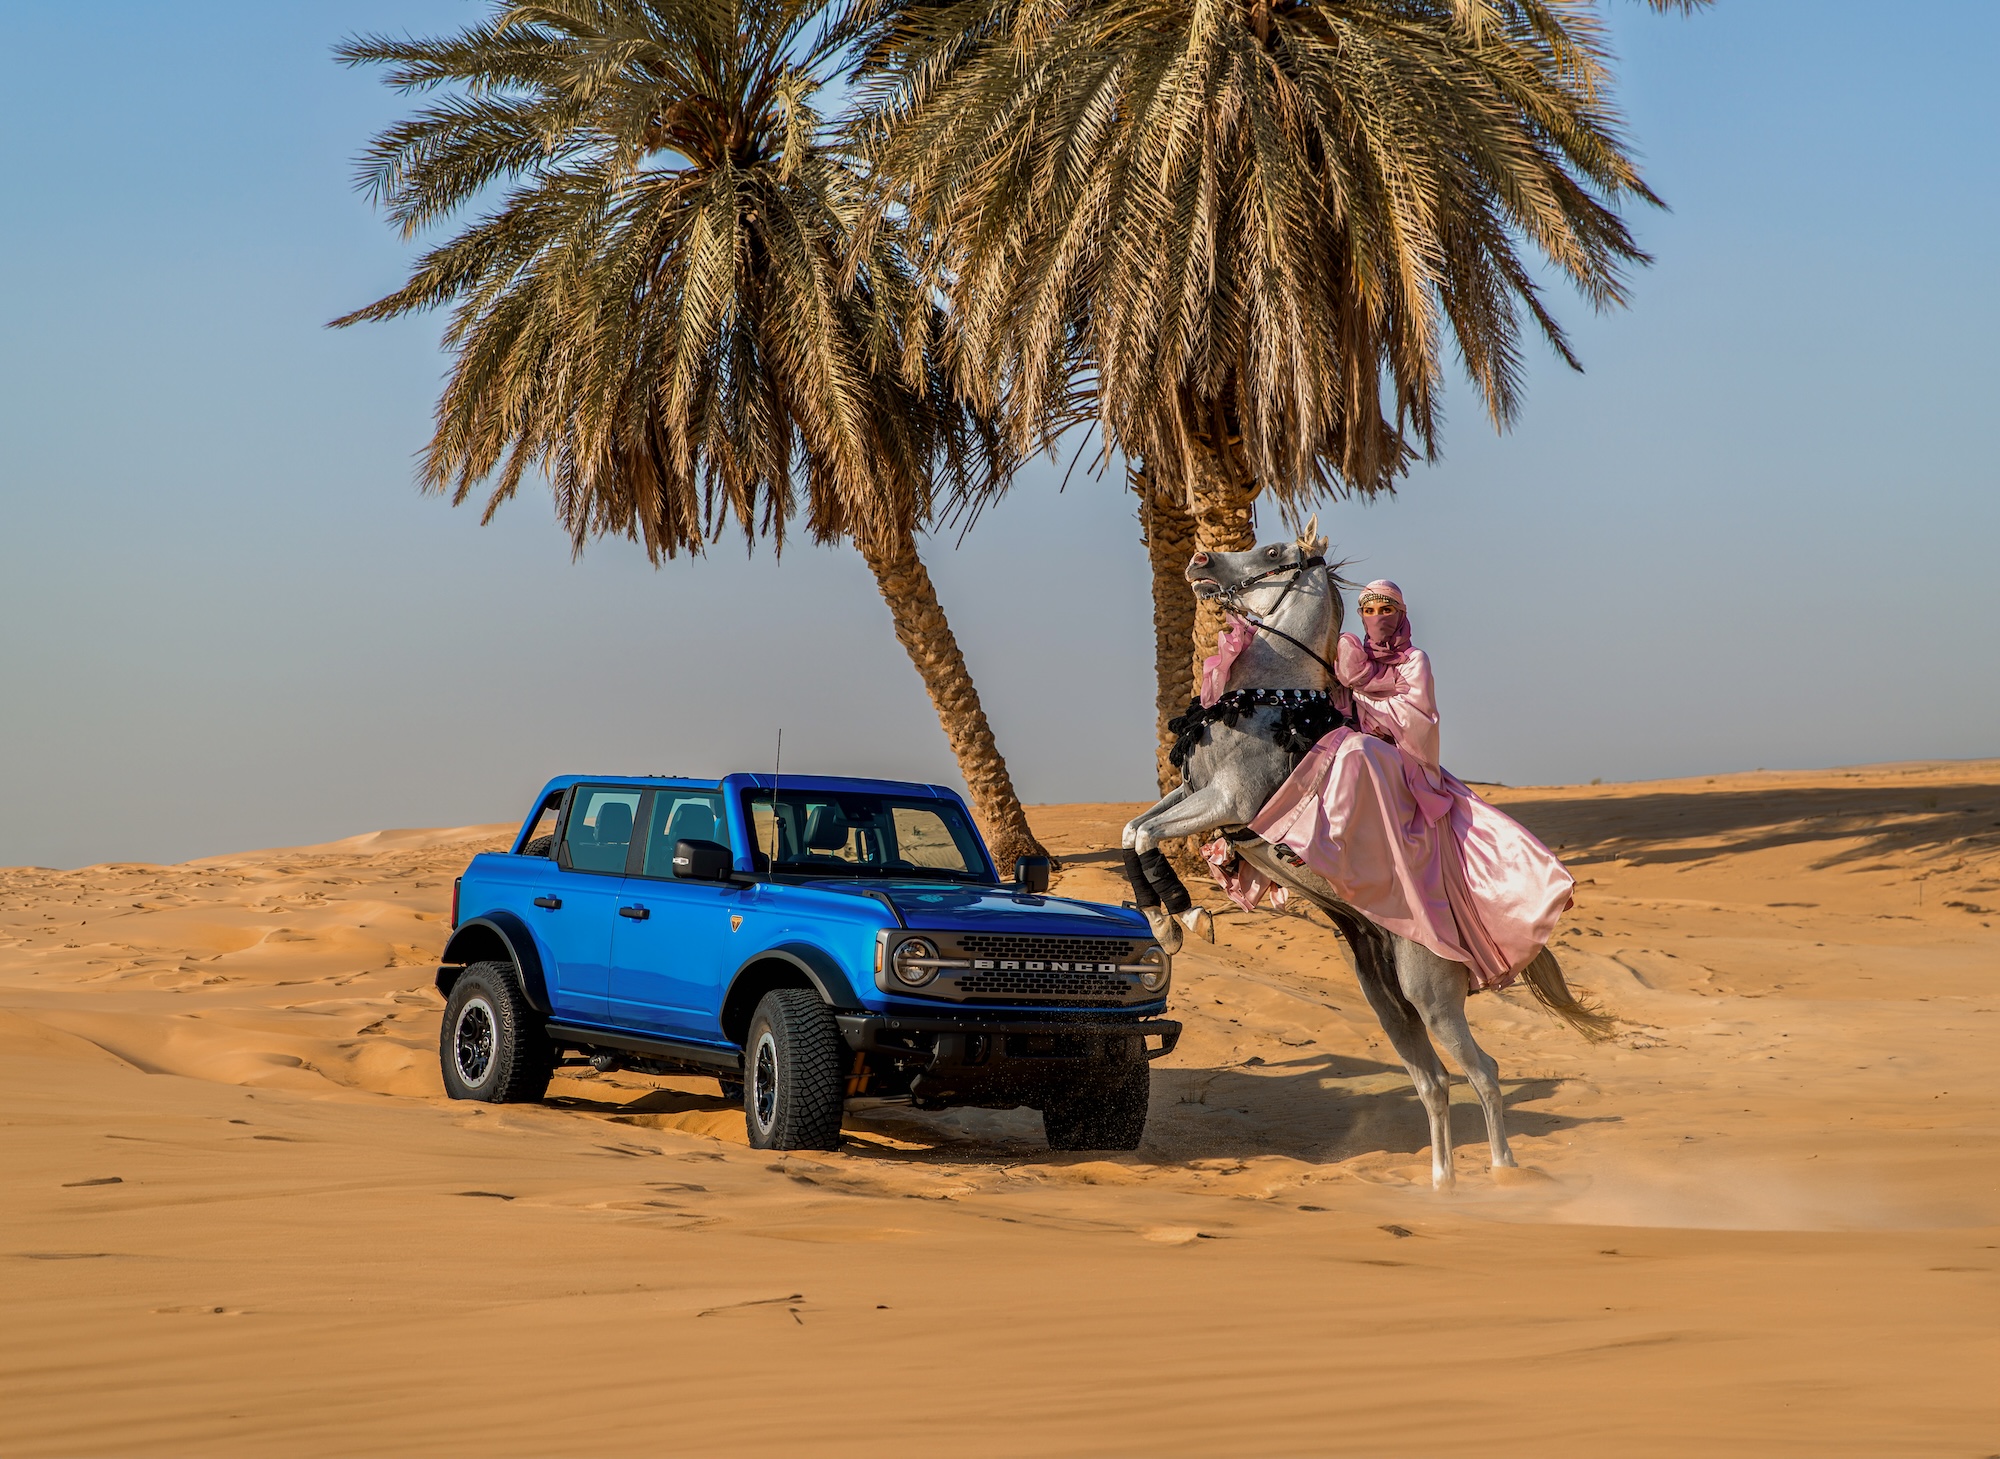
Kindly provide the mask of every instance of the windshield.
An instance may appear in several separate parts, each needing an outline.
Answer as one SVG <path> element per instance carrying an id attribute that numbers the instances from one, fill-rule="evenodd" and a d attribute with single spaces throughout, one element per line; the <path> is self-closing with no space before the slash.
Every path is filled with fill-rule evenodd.
<path id="1" fill-rule="evenodd" d="M 775 836 L 777 872 L 825 877 L 871 877 L 991 882 L 978 836 L 958 804 L 940 799 L 794 790 L 779 788 L 774 832 L 772 792 L 745 791 L 742 799 L 755 844 L 752 863 L 759 872 L 769 870 Z"/>

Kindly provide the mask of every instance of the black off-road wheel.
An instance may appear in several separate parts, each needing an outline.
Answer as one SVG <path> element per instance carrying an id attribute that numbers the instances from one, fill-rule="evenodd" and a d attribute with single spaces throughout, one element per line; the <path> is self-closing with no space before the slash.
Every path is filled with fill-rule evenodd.
<path id="1" fill-rule="evenodd" d="M 760 1149 L 834 1149 L 839 1145 L 846 1047 L 830 1010 L 811 989 L 783 988 L 766 993 L 753 1015 L 744 1048 L 743 1096 L 750 1146 Z"/>
<path id="2" fill-rule="evenodd" d="M 1147 1119 L 1150 1091 L 1150 1064 L 1110 1065 L 1052 1098 L 1042 1113 L 1049 1148 L 1060 1151 L 1137 1149 L 1142 1140 Z"/>
<path id="3" fill-rule="evenodd" d="M 554 1068 L 554 1051 L 543 1030 L 542 1020 L 527 1002 L 509 965 L 497 961 L 470 964 L 456 981 L 446 1007 L 440 1035 L 440 1061 L 446 1091 L 450 1098 L 496 1103 L 535 1101 L 545 1094 Z"/>

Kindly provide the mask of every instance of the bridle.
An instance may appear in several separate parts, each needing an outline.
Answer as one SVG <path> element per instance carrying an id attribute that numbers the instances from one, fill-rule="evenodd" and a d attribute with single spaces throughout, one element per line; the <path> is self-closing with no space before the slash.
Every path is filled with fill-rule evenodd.
<path id="1" fill-rule="evenodd" d="M 1258 688 L 1230 690 L 1206 705 L 1199 696 L 1191 700 L 1185 713 L 1169 721 L 1166 729 L 1176 737 L 1168 759 L 1183 774 L 1196 747 L 1205 741 L 1211 724 L 1218 722 L 1234 727 L 1244 715 L 1275 708 L 1277 717 L 1259 728 L 1297 761 L 1332 730 L 1353 720 L 1334 703 L 1340 680 L 1335 667 L 1316 650 L 1268 621 L 1300 586 L 1309 571 L 1326 568 L 1325 558 L 1298 546 L 1293 559 L 1228 587 L 1208 578 L 1215 589 L 1214 599 L 1230 614 L 1249 624 L 1254 632 L 1268 634 L 1292 644 L 1322 666 L 1328 674 L 1328 688 L 1314 690 Z M 1289 579 L 1267 613 L 1253 612 L 1244 601 L 1244 593 L 1279 578 Z M 1328 571 L 1327 592 L 1334 593 L 1334 576 Z"/>
<path id="2" fill-rule="evenodd" d="M 1216 599 L 1226 610 L 1250 624 L 1254 631 L 1272 635 L 1294 645 L 1325 668 L 1333 685 L 1338 685 L 1338 676 L 1333 664 L 1308 645 L 1266 621 L 1276 615 L 1292 592 L 1298 589 L 1308 571 L 1326 566 L 1324 555 L 1307 555 L 1304 547 L 1295 547 L 1296 558 L 1290 563 L 1269 569 L 1239 583 L 1223 588 L 1219 583 Z M 1284 574 L 1290 576 L 1277 600 L 1265 614 L 1256 613 L 1243 602 L 1243 593 Z"/>

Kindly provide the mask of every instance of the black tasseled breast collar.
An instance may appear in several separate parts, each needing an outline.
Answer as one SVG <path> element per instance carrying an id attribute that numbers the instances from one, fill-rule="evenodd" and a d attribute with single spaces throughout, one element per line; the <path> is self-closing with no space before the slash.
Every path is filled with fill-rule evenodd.
<path id="1" fill-rule="evenodd" d="M 1176 737 L 1168 759 L 1182 773 L 1193 750 L 1206 739 L 1208 726 L 1219 721 L 1234 728 L 1241 717 L 1261 707 L 1276 707 L 1280 714 L 1270 730 L 1274 742 L 1296 760 L 1303 757 L 1319 739 L 1343 724 L 1355 724 L 1336 708 L 1326 690 L 1253 688 L 1227 691 L 1212 706 L 1203 706 L 1198 698 L 1191 700 L 1185 713 L 1168 721 L 1167 729 Z"/>

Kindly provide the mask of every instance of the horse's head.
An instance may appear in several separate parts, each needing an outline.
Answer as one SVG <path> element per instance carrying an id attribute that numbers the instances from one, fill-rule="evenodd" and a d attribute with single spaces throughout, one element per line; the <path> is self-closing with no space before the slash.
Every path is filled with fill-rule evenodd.
<path id="1" fill-rule="evenodd" d="M 1343 613 L 1336 569 L 1326 563 L 1327 540 L 1316 533 L 1316 517 L 1296 542 L 1271 543 L 1242 552 L 1196 552 L 1185 572 L 1197 599 L 1219 600 L 1230 611 L 1268 617 L 1279 615 L 1285 620 L 1309 627 L 1328 640 L 1342 625 Z"/>

